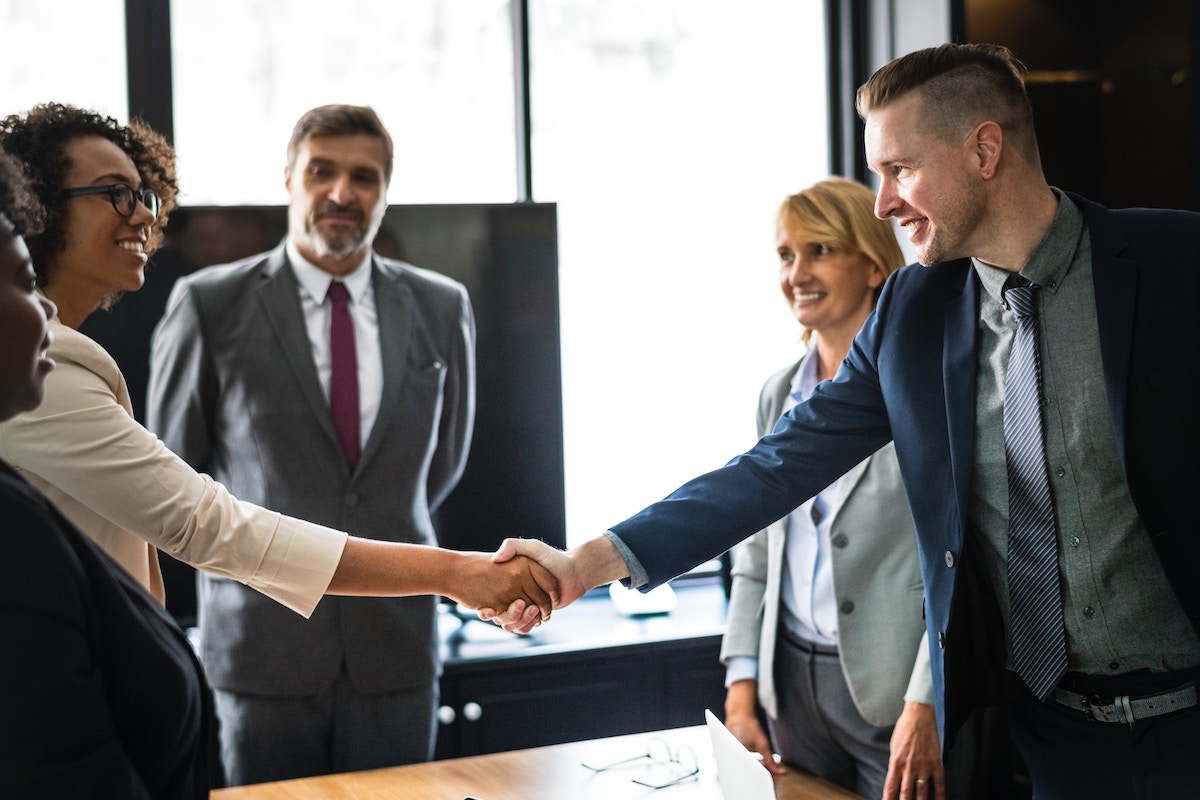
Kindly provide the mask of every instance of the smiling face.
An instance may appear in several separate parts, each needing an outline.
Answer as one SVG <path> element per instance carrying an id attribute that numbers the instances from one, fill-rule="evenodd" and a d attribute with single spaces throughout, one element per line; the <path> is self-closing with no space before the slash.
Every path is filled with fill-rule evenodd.
<path id="1" fill-rule="evenodd" d="M 384 144 L 379 138 L 366 134 L 310 136 L 298 148 L 294 162 L 286 171 L 286 184 L 290 194 L 289 213 L 289 237 L 304 257 L 319 267 L 336 275 L 344 274 L 358 265 L 371 246 L 386 209 L 386 153 Z"/>
<path id="2" fill-rule="evenodd" d="M 788 225 L 781 219 L 777 226 L 777 251 L 780 261 L 779 277 L 781 289 L 797 320 L 805 327 L 829 338 L 854 337 L 874 307 L 876 291 L 884 282 L 884 272 L 862 253 L 850 251 L 817 241 L 797 227 Z"/>
<path id="3" fill-rule="evenodd" d="M 51 339 L 46 322 L 55 312 L 52 305 L 35 292 L 35 276 L 24 241 L 14 233 L 7 220 L 0 215 L 0 421 L 36 407 L 43 400 L 45 376 L 53 369 L 54 363 L 45 355 Z"/>
<path id="4" fill-rule="evenodd" d="M 924 119 L 921 95 L 912 92 L 867 114 L 865 140 L 868 165 L 880 178 L 875 210 L 879 219 L 895 218 L 915 248 L 920 262 L 925 265 L 974 255 L 975 242 L 986 218 L 986 202 L 978 170 L 972 171 L 972 150 L 969 136 L 958 144 L 948 142 L 934 132 Z"/>
<path id="5" fill-rule="evenodd" d="M 67 198 L 63 221 L 66 246 L 52 256 L 47 268 L 46 293 L 59 305 L 63 323 L 77 327 L 85 316 L 112 296 L 125 291 L 134 291 L 142 287 L 147 259 L 145 248 L 155 218 L 146 206 L 138 202 L 131 217 L 118 214 L 106 192 Z M 121 182 L 136 188 L 142 188 L 142 181 L 130 157 L 115 143 L 99 136 L 87 136 L 68 141 L 63 151 L 71 163 L 62 188 L 89 187 Z"/>

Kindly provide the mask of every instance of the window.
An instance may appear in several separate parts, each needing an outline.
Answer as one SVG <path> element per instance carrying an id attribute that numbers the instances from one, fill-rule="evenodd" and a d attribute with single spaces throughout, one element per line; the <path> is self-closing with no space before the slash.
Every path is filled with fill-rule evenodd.
<path id="1" fill-rule="evenodd" d="M 4 46 L 0 51 L 0 86 L 4 86 L 4 107 L 0 114 L 20 113 L 42 102 L 59 102 L 97 111 L 127 121 L 128 113 L 124 0 L 93 0 L 71 3 L 68 9 L 58 2 L 32 2 L 28 0 L 0 0 L 0 29 L 4 36 Z"/>
<path id="2" fill-rule="evenodd" d="M 754 443 L 754 407 L 764 379 L 799 356 L 799 331 L 779 293 L 774 245 L 774 216 L 783 197 L 826 176 L 828 164 L 824 2 L 747 0 L 735 6 L 682 0 L 529 0 L 533 199 L 557 204 L 558 217 L 568 542 L 589 537 Z M 372 105 L 396 139 L 396 166 L 388 200 L 394 203 L 512 202 L 517 194 L 511 6 L 509 0 L 344 0 L 335 8 L 316 0 L 170 1 L 174 133 L 183 205 L 282 205 L 286 141 L 297 118 L 312 106 L 334 102 Z M 10 47 L 0 59 L 9 113 L 47 99 L 60 99 L 127 118 L 123 0 L 78 0 L 64 4 L 0 0 L 0 19 Z M 56 57 L 46 58 L 46 36 L 54 35 Z"/>
<path id="3" fill-rule="evenodd" d="M 680 0 L 530 0 L 530 37 L 534 199 L 558 203 L 568 543 L 588 539 L 694 476 L 719 465 L 754 443 L 757 394 L 768 376 L 799 356 L 799 330 L 778 289 L 774 234 L 775 214 L 784 197 L 826 176 L 828 161 L 823 3 L 748 0 L 735 6 Z"/>
<path id="4" fill-rule="evenodd" d="M 281 204 L 287 201 L 283 180 L 287 143 L 294 123 L 307 109 L 327 103 L 347 103 L 373 106 L 393 137 L 396 153 L 390 203 L 511 202 L 515 187 L 511 16 L 507 0 L 343 0 L 334 7 L 325 0 L 207 0 L 203 2 L 174 1 L 171 6 L 175 132 L 183 204 Z"/>

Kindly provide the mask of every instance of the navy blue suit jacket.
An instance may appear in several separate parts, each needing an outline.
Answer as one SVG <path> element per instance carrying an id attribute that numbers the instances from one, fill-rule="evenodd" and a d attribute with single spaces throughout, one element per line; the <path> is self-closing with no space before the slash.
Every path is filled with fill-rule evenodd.
<path id="1" fill-rule="evenodd" d="M 972 538 L 967 536 L 967 502 L 974 457 L 976 341 L 980 286 L 969 259 L 900 270 L 892 276 L 838 375 L 782 419 L 774 432 L 721 469 L 702 476 L 612 529 L 635 554 L 656 585 L 716 555 L 787 513 L 893 438 L 914 518 L 926 591 L 925 606 L 938 718 L 945 747 L 971 709 L 996 697 L 1007 649 L 992 589 Z M 1200 305 L 1200 213 L 1144 209 L 1109 210 L 1071 194 L 1083 210 L 1092 245 L 1095 292 L 1106 396 L 1095 401 L 1106 402 L 1131 495 L 1169 580 L 1192 624 L 1200 633 L 1200 541 L 1193 493 L 1200 489 L 1200 417 L 1193 388 L 1200 384 L 1200 333 L 1193 316 Z"/>

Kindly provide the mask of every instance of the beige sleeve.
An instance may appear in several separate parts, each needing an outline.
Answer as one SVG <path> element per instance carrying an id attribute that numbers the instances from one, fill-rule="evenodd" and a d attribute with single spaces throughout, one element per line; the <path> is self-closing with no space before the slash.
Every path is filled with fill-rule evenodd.
<path id="1" fill-rule="evenodd" d="M 92 364 L 92 353 L 79 360 L 76 351 L 54 353 L 58 366 L 47 381 L 45 402 L 39 408 L 0 425 L 0 454 L 55 499 L 50 489 L 72 501 L 58 504 L 68 518 L 120 560 L 122 549 L 111 544 L 121 538 L 101 529 L 113 525 L 200 569 L 240 581 L 260 591 L 302 615 L 309 616 L 324 593 L 341 558 L 348 534 L 279 514 L 235 499 L 224 487 L 187 465 L 133 418 L 119 402 L 110 369 L 111 361 Z M 136 575 L 146 571 L 143 565 L 130 571 Z"/>

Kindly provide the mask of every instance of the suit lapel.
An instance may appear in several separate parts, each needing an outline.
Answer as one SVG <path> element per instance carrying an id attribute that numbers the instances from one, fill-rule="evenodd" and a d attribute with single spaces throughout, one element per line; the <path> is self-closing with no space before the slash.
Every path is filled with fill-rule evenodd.
<path id="1" fill-rule="evenodd" d="M 383 370 L 383 381 L 379 411 L 364 448 L 360 465 L 366 462 L 375 450 L 379 448 L 399 408 L 403 388 L 409 367 L 408 354 L 412 334 L 414 299 L 410 287 L 405 284 L 402 270 L 373 255 L 372 270 L 372 286 L 375 293 Z"/>
<path id="2" fill-rule="evenodd" d="M 965 265 L 961 290 L 945 305 L 942 369 L 951 462 L 957 505 L 964 519 L 968 503 L 970 479 L 973 469 L 976 405 L 976 346 L 980 286 L 969 260 Z M 944 268 L 936 265 L 933 269 Z"/>
<path id="3" fill-rule="evenodd" d="M 1106 395 L 1121 463 L 1126 464 L 1126 393 L 1132 350 L 1135 304 L 1137 287 L 1135 261 L 1117 256 L 1127 245 L 1117 226 L 1111 223 L 1108 210 L 1075 195 L 1070 196 L 1083 209 L 1091 242 L 1094 291 Z"/>
<path id="4" fill-rule="evenodd" d="M 269 257 L 258 293 L 263 312 L 276 334 L 277 343 L 297 380 L 318 424 L 335 445 L 337 441 L 330 414 L 328 402 L 321 387 L 309 341 L 307 329 L 299 300 L 299 288 L 293 272 L 287 264 L 285 248 L 281 244 Z"/>

